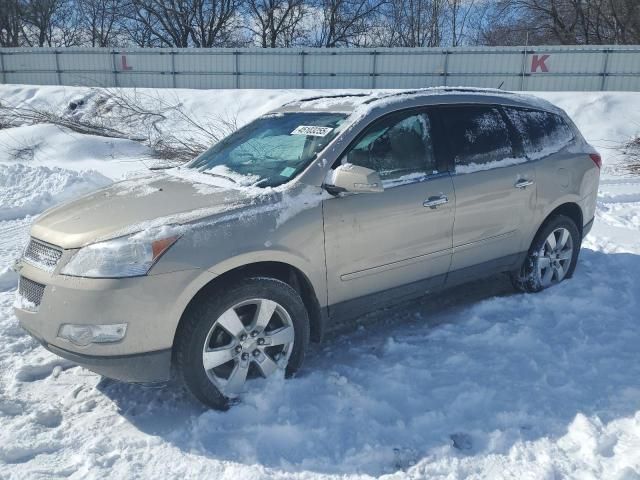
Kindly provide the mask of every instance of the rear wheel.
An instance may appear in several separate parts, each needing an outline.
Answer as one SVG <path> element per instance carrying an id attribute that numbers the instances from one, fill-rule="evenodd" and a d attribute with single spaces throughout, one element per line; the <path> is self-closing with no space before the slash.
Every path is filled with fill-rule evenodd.
<path id="1" fill-rule="evenodd" d="M 289 285 L 276 279 L 255 277 L 243 280 L 202 299 L 187 312 L 176 341 L 176 362 L 178 371 L 185 384 L 194 396 L 207 405 L 219 409 L 224 409 L 242 394 L 247 382 L 257 378 L 266 378 L 283 369 L 288 377 L 292 375 L 302 363 L 309 339 L 309 323 L 307 311 L 298 293 Z"/>
<path id="2" fill-rule="evenodd" d="M 540 230 L 534 240 L 520 271 L 511 275 L 513 286 L 522 292 L 537 292 L 556 284 L 572 276 L 576 265 L 581 243 L 580 233 L 574 221 L 568 217 L 561 215 L 557 215 L 549 220 Z"/>

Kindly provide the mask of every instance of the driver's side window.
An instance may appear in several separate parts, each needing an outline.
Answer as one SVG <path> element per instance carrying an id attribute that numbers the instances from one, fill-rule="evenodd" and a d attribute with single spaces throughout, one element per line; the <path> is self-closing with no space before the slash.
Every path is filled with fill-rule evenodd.
<path id="1" fill-rule="evenodd" d="M 436 169 L 435 157 L 432 144 L 430 123 L 428 114 L 411 112 L 387 116 L 375 122 L 365 130 L 356 144 L 343 155 L 341 164 L 348 163 L 376 170 L 385 183 L 406 180 L 434 173 Z"/>

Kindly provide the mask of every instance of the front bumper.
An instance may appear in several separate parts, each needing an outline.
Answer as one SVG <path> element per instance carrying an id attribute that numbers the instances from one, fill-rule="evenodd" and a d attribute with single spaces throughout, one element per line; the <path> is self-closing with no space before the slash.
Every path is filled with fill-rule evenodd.
<path id="1" fill-rule="evenodd" d="M 132 382 L 154 382 L 168 379 L 170 374 L 171 350 L 177 326 L 184 310 L 193 296 L 209 278 L 209 274 L 198 269 L 131 278 L 115 279 L 93 279 L 53 275 L 23 262 L 19 269 L 20 276 L 46 286 L 38 308 L 21 307 L 21 303 L 17 301 L 15 311 L 22 327 L 52 352 L 107 377 Z M 57 336 L 62 324 L 97 325 L 127 323 L 126 335 L 121 341 L 110 343 L 93 343 L 86 346 L 79 346 Z"/>
<path id="2" fill-rule="evenodd" d="M 125 382 L 142 383 L 164 382 L 170 379 L 172 349 L 128 355 L 101 356 L 80 354 L 69 351 L 51 344 L 40 338 L 23 325 L 24 329 L 41 343 L 44 348 L 57 355 L 100 375 Z"/>

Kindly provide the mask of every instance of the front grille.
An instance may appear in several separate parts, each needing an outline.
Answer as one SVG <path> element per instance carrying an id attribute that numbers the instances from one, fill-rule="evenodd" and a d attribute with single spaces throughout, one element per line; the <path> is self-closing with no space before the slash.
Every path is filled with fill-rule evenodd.
<path id="1" fill-rule="evenodd" d="M 53 272 L 62 255 L 62 250 L 58 248 L 39 241 L 35 239 L 31 238 L 23 256 L 24 261 L 34 266 L 42 269 L 48 272 Z"/>
<path id="2" fill-rule="evenodd" d="M 46 286 L 21 276 L 19 279 L 19 284 L 18 293 L 23 307 L 29 307 L 32 305 L 36 307 L 40 305 L 43 295 Z"/>

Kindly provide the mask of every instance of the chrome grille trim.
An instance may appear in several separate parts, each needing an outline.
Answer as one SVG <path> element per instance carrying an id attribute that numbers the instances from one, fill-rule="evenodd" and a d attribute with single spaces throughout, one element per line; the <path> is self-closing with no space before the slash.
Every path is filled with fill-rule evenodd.
<path id="1" fill-rule="evenodd" d="M 18 294 L 24 302 L 20 302 L 25 306 L 27 306 L 31 304 L 37 308 L 41 303 L 45 288 L 45 285 L 36 282 L 27 278 L 21 276 L 19 280 Z M 24 301 L 28 302 L 26 305 Z"/>
<path id="2" fill-rule="evenodd" d="M 23 258 L 25 262 L 50 273 L 54 271 L 63 253 L 61 249 L 37 240 L 33 238 L 31 238 L 24 253 Z"/>

